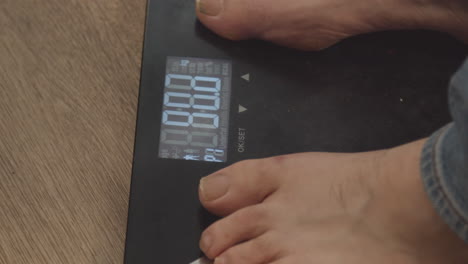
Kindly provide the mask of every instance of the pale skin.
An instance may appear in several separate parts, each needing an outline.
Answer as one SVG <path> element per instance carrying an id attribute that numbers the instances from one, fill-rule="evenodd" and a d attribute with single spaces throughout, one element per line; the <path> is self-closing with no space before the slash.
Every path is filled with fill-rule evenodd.
<path id="1" fill-rule="evenodd" d="M 199 194 L 203 206 L 212 213 L 224 217 L 203 231 L 200 243 L 201 250 L 217 264 L 365 264 L 369 263 L 395 264 L 451 264 L 468 263 L 468 246 L 452 232 L 435 211 L 424 189 L 420 173 L 420 154 L 426 138 L 395 148 L 371 152 L 351 154 L 323 153 L 304 153 L 240 162 L 201 179 Z M 468 43 L 468 2 L 464 0 L 366 0 L 360 1 L 338 0 L 221 0 L 222 4 L 200 0 L 197 4 L 197 15 L 206 26 L 222 36 L 231 39 L 260 38 L 290 47 L 307 50 L 323 49 L 353 35 L 388 29 L 430 29 L 446 32 Z"/>

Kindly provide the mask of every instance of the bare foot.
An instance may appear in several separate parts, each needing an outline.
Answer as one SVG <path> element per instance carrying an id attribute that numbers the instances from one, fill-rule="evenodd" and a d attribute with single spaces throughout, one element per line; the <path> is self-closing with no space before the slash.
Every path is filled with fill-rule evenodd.
<path id="1" fill-rule="evenodd" d="M 317 50 L 325 48 L 347 37 L 359 34 L 383 30 L 400 29 L 432 29 L 451 33 L 468 42 L 468 2 L 464 0 L 363 0 L 359 1 L 339 0 L 197 0 L 197 14 L 202 23 L 223 37 L 235 40 L 250 38 L 259 38 L 287 46 L 305 50 Z"/>
<path id="2" fill-rule="evenodd" d="M 200 200 L 209 211 L 225 217 L 212 225 L 202 235 L 200 246 L 207 256 L 215 260 L 215 264 L 308 264 L 312 263 L 327 264 L 372 264 L 376 263 L 389 264 L 437 263 L 450 264 L 468 263 L 468 248 L 442 221 L 437 215 L 425 193 L 419 174 L 419 161 L 423 140 L 394 149 L 356 154 L 305 153 L 241 162 L 202 179 L 200 186 Z"/>

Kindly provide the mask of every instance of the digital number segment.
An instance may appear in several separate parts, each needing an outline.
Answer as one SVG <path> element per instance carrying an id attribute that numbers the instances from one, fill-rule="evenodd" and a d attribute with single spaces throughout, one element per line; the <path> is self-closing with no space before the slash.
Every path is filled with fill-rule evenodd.
<path id="1" fill-rule="evenodd" d="M 227 61 L 191 58 L 168 57 L 166 69 L 160 137 L 159 157 L 166 158 L 207 161 L 212 162 L 226 162 L 230 99 L 231 79 L 231 64 Z"/>

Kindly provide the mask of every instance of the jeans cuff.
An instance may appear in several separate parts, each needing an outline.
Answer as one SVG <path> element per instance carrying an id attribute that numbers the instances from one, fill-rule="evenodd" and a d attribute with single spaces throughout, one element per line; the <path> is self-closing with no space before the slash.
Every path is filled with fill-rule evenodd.
<path id="1" fill-rule="evenodd" d="M 453 179 L 450 177 L 468 177 L 468 175 L 457 175 L 456 170 L 445 169 L 457 165 L 450 161 L 457 153 L 443 153 L 448 151 L 458 143 L 453 139 L 454 135 L 454 127 L 452 123 L 436 131 L 426 142 L 423 148 L 421 158 L 421 173 L 423 182 L 425 189 L 437 212 L 454 232 L 468 244 L 468 213 L 465 209 L 461 207 L 461 203 L 457 198 L 465 194 L 457 194 L 457 189 L 452 187 Z"/>

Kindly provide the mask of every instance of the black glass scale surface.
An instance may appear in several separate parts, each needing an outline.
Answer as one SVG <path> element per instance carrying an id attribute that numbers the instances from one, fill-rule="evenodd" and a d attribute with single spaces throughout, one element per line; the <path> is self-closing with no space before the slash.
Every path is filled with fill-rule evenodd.
<path id="1" fill-rule="evenodd" d="M 295 51 L 259 41 L 233 42 L 219 38 L 196 21 L 194 2 L 185 0 L 150 0 L 148 4 L 136 133 L 125 258 L 126 264 L 188 264 L 200 256 L 198 241 L 202 230 L 214 219 L 200 207 L 197 194 L 198 183 L 200 178 L 237 161 L 305 151 L 356 152 L 392 147 L 429 135 L 439 127 L 450 121 L 446 100 L 448 80 L 468 53 L 467 47 L 455 40 L 442 34 L 427 32 L 386 32 L 352 38 L 321 52 L 307 52 Z"/>

